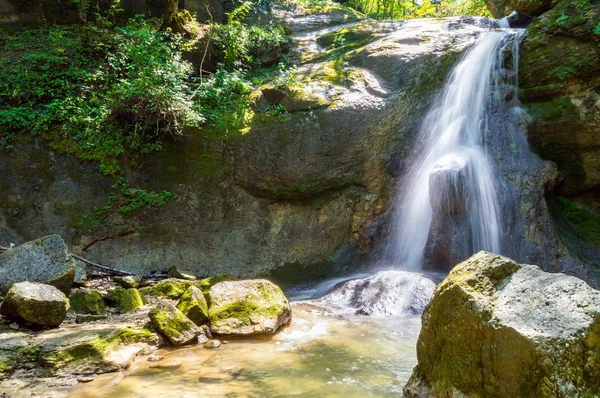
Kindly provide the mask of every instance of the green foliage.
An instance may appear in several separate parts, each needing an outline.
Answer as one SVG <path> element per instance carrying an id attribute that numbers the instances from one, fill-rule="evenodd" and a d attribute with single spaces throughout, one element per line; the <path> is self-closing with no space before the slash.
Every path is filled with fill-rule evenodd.
<path id="1" fill-rule="evenodd" d="M 404 19 L 434 17 L 462 16 L 466 15 L 473 16 L 491 16 L 487 8 L 484 0 L 424 0 L 419 2 L 408 0 L 350 0 L 350 5 L 370 17 L 376 19 Z"/>
<path id="2" fill-rule="evenodd" d="M 57 150 L 74 153 L 83 159 L 100 161 L 102 173 L 112 174 L 120 171 L 114 159 L 125 152 L 144 153 L 162 148 L 161 140 L 166 134 L 181 135 L 184 125 L 199 125 L 204 119 L 191 99 L 192 92 L 186 82 L 191 72 L 191 66 L 182 60 L 180 52 L 181 38 L 168 33 L 155 32 L 143 19 L 131 20 L 126 27 L 112 29 L 107 23 L 81 26 L 57 26 L 17 32 L 13 35 L 0 34 L 0 128 L 2 140 L 0 144 L 7 148 L 16 136 L 23 133 L 37 135 L 51 140 L 51 145 Z"/>
<path id="3" fill-rule="evenodd" d="M 561 14 L 555 21 L 556 24 L 560 26 L 562 26 L 567 22 L 568 18 L 569 17 L 564 14 Z"/>

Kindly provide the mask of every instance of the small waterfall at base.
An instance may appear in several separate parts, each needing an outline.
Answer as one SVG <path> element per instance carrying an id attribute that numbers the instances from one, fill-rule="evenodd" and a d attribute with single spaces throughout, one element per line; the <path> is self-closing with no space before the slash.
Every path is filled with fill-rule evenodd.
<path id="1" fill-rule="evenodd" d="M 418 136 L 416 151 L 409 163 L 410 167 L 400 186 L 397 198 L 392 237 L 387 248 L 388 255 L 395 265 L 409 271 L 419 271 L 425 262 L 439 269 L 448 269 L 479 250 L 486 250 L 497 253 L 501 253 L 501 205 L 498 199 L 494 165 L 490 159 L 483 132 L 487 130 L 487 109 L 501 90 L 493 90 L 502 83 L 503 64 L 502 53 L 508 42 L 516 36 L 516 31 L 492 31 L 466 52 L 460 61 L 454 68 L 442 92 L 438 97 L 423 122 Z"/>

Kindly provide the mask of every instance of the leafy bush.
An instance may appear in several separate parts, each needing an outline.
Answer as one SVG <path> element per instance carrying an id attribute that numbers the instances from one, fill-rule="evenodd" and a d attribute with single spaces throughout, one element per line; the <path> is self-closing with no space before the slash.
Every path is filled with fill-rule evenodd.
<path id="1" fill-rule="evenodd" d="M 0 126 L 3 142 L 7 143 L 19 133 L 28 133 L 52 138 L 52 145 L 57 149 L 75 153 L 81 158 L 101 161 L 103 173 L 113 173 L 117 170 L 113 159 L 126 151 L 145 152 L 161 148 L 161 139 L 167 134 L 180 135 L 184 125 L 199 125 L 204 119 L 191 99 L 192 93 L 187 83 L 192 68 L 181 59 L 181 39 L 169 33 L 155 32 L 144 20 L 137 18 L 122 28 L 113 29 L 106 25 L 62 26 L 23 31 L 10 36 L 2 34 L 0 38 Z"/>

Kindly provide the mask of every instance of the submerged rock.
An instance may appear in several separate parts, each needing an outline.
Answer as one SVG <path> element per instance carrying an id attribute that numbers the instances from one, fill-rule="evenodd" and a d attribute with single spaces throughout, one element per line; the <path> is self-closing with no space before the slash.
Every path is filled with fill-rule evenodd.
<path id="1" fill-rule="evenodd" d="M 105 304 L 101 294 L 99 292 L 87 289 L 79 289 L 72 292 L 69 297 L 70 306 L 72 311 L 79 314 L 89 314 L 98 315 L 105 311 Z"/>
<path id="2" fill-rule="evenodd" d="M 67 246 L 59 235 L 50 235 L 26 243 L 6 251 L 0 255 L 0 294 L 5 294 L 14 283 L 25 282 L 37 282 L 54 286 L 67 295 L 70 291 L 75 277 L 76 269 L 76 262 L 68 253 Z"/>
<path id="3" fill-rule="evenodd" d="M 37 283 L 23 282 L 14 284 L 7 294 L 0 308 L 0 313 L 9 318 L 22 322 L 30 323 L 36 326 L 48 326 L 52 327 L 59 326 L 64 319 L 69 308 L 69 302 L 65 295 L 54 286 Z"/>
<path id="4" fill-rule="evenodd" d="M 180 311 L 197 325 L 202 325 L 208 322 L 208 305 L 204 296 L 201 290 L 194 286 L 190 286 L 186 292 L 183 295 L 177 304 L 177 307 Z"/>
<path id="5" fill-rule="evenodd" d="M 330 305 L 335 311 L 364 315 L 394 315 L 421 314 L 426 306 L 436 286 L 434 282 L 419 274 L 402 271 L 383 271 L 367 278 L 348 281 L 342 286 L 318 301 Z"/>
<path id="6" fill-rule="evenodd" d="M 201 334 L 202 330 L 197 326 L 172 304 L 166 300 L 160 300 L 154 309 L 150 311 L 149 316 L 155 328 L 162 334 L 169 339 L 172 344 L 178 346 L 188 344 L 196 340 L 197 336 Z"/>
<path id="7" fill-rule="evenodd" d="M 480 252 L 457 266 L 437 288 L 422 318 L 422 327 L 417 346 L 418 364 L 404 391 L 404 397 L 486 396 L 491 397 L 593 397 L 600 389 L 600 293 L 576 277 L 547 273 L 533 265 L 520 265 L 506 257 L 484 252 Z"/>
<path id="8" fill-rule="evenodd" d="M 255 334 L 273 334 L 282 326 L 289 324 L 292 318 L 290 304 L 280 288 L 267 280 L 245 280 L 218 283 L 211 288 L 208 294 L 210 303 L 209 318 L 212 331 L 217 334 L 236 334 L 240 335 Z"/>

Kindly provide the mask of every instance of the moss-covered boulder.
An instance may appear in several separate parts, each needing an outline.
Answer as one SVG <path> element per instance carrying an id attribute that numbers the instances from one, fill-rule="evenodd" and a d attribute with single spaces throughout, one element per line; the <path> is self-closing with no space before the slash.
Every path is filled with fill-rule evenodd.
<path id="1" fill-rule="evenodd" d="M 208 322 L 208 307 L 206 299 L 200 289 L 194 286 L 190 286 L 180 299 L 176 306 L 181 312 L 197 325 L 202 325 Z"/>
<path id="2" fill-rule="evenodd" d="M 122 313 L 130 312 L 144 305 L 144 300 L 139 290 L 134 288 L 126 289 L 120 286 L 117 286 L 110 289 L 104 296 L 104 300 L 110 305 L 114 307 L 118 307 Z"/>
<path id="3" fill-rule="evenodd" d="M 60 325 L 64 319 L 69 308 L 69 302 L 65 295 L 59 290 L 53 286 L 37 283 L 24 282 L 14 284 L 7 294 L 0 308 L 0 313 L 9 318 L 36 326 L 44 326 L 55 327 Z"/>
<path id="4" fill-rule="evenodd" d="M 99 292 L 87 289 L 79 289 L 72 292 L 69 297 L 70 307 L 73 312 L 80 314 L 93 314 L 98 315 L 105 311 L 105 304 L 101 294 Z"/>
<path id="5" fill-rule="evenodd" d="M 287 299 L 279 287 L 266 280 L 245 280 L 239 281 L 221 282 L 212 287 L 208 294 L 210 303 L 209 318 L 211 329 L 214 333 L 232 335 L 265 334 L 273 334 L 282 326 L 289 324 L 292 318 L 291 308 Z"/>
<path id="6" fill-rule="evenodd" d="M 196 324 L 186 317 L 183 313 L 167 300 L 160 300 L 156 307 L 149 312 L 149 317 L 156 329 L 167 338 L 173 345 L 178 346 L 192 343 L 203 331 Z"/>
<path id="7" fill-rule="evenodd" d="M 14 283 L 25 282 L 37 282 L 54 286 L 67 295 L 70 291 L 75 277 L 76 267 L 75 260 L 69 255 L 67 246 L 59 235 L 50 235 L 26 243 L 6 251 L 0 255 L 0 294 L 5 294 Z"/>
<path id="8" fill-rule="evenodd" d="M 163 297 L 178 301 L 190 286 L 195 286 L 205 293 L 215 284 L 228 278 L 229 277 L 225 274 L 218 275 L 200 280 L 187 280 L 172 278 L 160 281 L 151 286 L 144 287 L 140 289 L 141 294 L 156 297 Z"/>
<path id="9" fill-rule="evenodd" d="M 437 288 L 422 318 L 422 327 L 417 346 L 418 365 L 404 390 L 404 397 L 448 397 L 457 396 L 480 397 L 594 397 L 600 389 L 600 293 L 575 277 L 543 272 L 535 265 L 520 265 L 508 258 L 481 251 L 455 267 L 448 276 Z"/>

